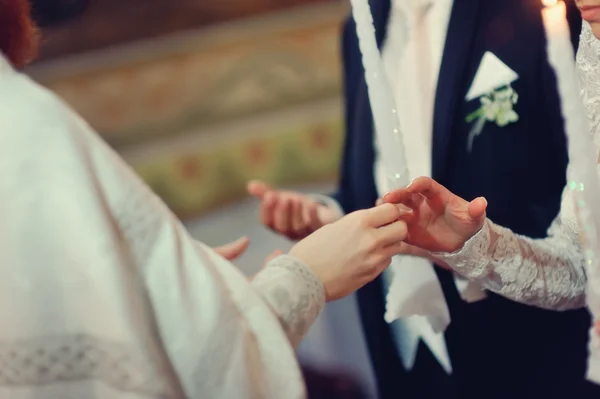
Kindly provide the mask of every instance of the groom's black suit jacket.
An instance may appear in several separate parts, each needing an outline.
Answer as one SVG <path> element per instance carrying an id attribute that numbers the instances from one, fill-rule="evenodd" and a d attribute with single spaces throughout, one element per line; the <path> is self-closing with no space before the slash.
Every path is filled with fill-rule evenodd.
<path id="1" fill-rule="evenodd" d="M 540 0 L 454 0 L 436 94 L 433 127 L 432 177 L 466 200 L 484 195 L 489 201 L 488 215 L 493 221 L 529 237 L 544 237 L 559 208 L 567 161 L 566 145 L 554 75 L 547 61 Z M 415 371 L 407 373 L 400 363 L 388 326 L 383 320 L 384 304 L 381 278 L 358 291 L 358 303 L 381 398 L 385 399 L 438 397 L 446 399 L 457 398 L 520 398 L 591 397 L 585 391 L 595 389 L 584 381 L 587 335 L 590 322 L 586 309 L 563 312 L 548 311 L 515 303 L 493 294 L 481 302 L 468 304 L 459 298 L 450 273 L 437 270 L 451 312 L 452 322 L 445 335 L 454 370 L 451 380 L 445 376 L 434 363 L 424 346 L 420 347 Z M 372 207 L 377 197 L 373 173 L 374 161 L 372 119 L 353 19 L 344 24 L 343 45 L 346 133 L 339 190 L 335 196 L 346 212 Z M 519 122 L 503 127 L 488 122 L 475 140 L 471 154 L 467 150 L 467 139 L 471 126 L 464 117 L 479 107 L 479 100 L 468 102 L 464 99 L 485 51 L 491 51 L 521 77 L 512 86 L 520 97 L 515 109 L 520 117 Z M 379 46 L 384 42 L 390 7 L 390 0 L 370 0 Z M 579 15 L 573 4 L 569 4 L 575 47 L 581 26 Z"/>

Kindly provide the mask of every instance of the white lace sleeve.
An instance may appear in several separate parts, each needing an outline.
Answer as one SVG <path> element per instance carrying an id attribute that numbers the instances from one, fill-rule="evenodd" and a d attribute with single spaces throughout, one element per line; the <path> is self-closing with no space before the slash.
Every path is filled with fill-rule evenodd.
<path id="1" fill-rule="evenodd" d="M 519 235 L 488 220 L 481 231 L 470 240 L 466 244 L 460 251 L 452 254 L 433 254 L 433 256 L 444 262 L 466 277 L 479 283 L 488 289 L 513 300 L 545 308 L 561 310 L 586 306 L 586 278 L 584 260 L 581 250 L 576 216 L 571 196 L 565 191 L 559 217 L 555 221 L 549 230 L 549 237 L 544 239 L 533 239 Z M 584 22 L 577 57 L 577 65 L 580 76 L 582 98 L 587 115 L 591 123 L 591 134 L 597 147 L 600 147 L 600 41 L 595 38 L 588 23 Z"/>
<path id="2" fill-rule="evenodd" d="M 577 66 L 580 77 L 580 82 L 582 97 L 587 116 L 591 123 L 591 133 L 597 149 L 600 148 L 600 41 L 593 34 L 590 25 L 584 21 L 577 58 Z M 587 378 L 592 381 L 600 384 L 600 337 L 592 327 L 590 331 L 589 359 L 588 364 Z M 596 278 L 595 273 L 590 273 L 587 294 L 588 304 L 594 320 L 600 320 L 600 291 L 595 287 L 598 287 L 598 281 L 592 281 Z"/>
<path id="3" fill-rule="evenodd" d="M 581 253 L 576 221 L 569 195 L 565 195 L 560 215 L 549 229 L 549 237 L 544 239 L 533 239 L 516 234 L 509 229 L 497 225 L 487 219 L 482 230 L 469 240 L 461 250 L 450 254 L 436 253 L 431 255 L 449 265 L 458 273 L 489 290 L 516 301 L 548 309 L 561 310 L 583 307 L 586 303 L 585 299 L 586 277 L 584 269 L 584 260 Z"/>
<path id="4" fill-rule="evenodd" d="M 591 125 L 591 134 L 597 149 L 600 148 L 600 41 L 594 36 L 588 23 L 584 22 L 581 36 L 579 49 L 577 55 L 577 67 L 580 79 L 581 94 L 586 113 Z"/>
<path id="5" fill-rule="evenodd" d="M 252 285 L 262 296 L 277 316 L 292 345 L 296 347 L 304 337 L 324 306 L 325 300 L 325 292 L 322 283 L 306 265 L 294 257 L 287 255 L 276 258 L 267 264 L 266 268 L 257 274 L 252 281 Z"/>

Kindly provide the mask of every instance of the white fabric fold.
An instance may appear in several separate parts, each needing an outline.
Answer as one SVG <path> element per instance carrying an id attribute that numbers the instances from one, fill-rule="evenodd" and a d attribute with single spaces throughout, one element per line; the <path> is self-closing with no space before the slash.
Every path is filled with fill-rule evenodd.
<path id="1" fill-rule="evenodd" d="M 465 301 L 469 303 L 473 303 L 487 298 L 487 294 L 480 285 L 458 275 L 455 275 L 454 281 L 457 289 L 461 298 Z"/>
<path id="2" fill-rule="evenodd" d="M 398 256 L 394 258 L 390 267 L 392 275 L 390 287 L 386 298 L 387 302 L 385 320 L 390 323 L 397 319 L 416 315 L 425 316 L 435 332 L 443 332 L 450 322 L 450 315 L 439 280 L 429 260 L 420 258 Z"/>
<path id="3" fill-rule="evenodd" d="M 452 7 L 452 0 L 418 0 L 409 2 L 398 0 L 392 2 L 394 6 L 391 13 L 388 29 L 388 36 L 382 54 L 388 80 L 392 84 L 405 145 L 410 178 L 431 174 L 432 125 L 435 93 L 445 42 L 446 33 Z M 409 370 L 413 366 L 419 341 L 423 340 L 446 371 L 450 373 L 451 367 L 444 340 L 443 332 L 450 322 L 449 311 L 438 279 L 432 265 L 428 260 L 411 257 L 395 257 L 389 271 L 383 273 L 389 288 L 387 296 L 385 319 L 391 324 L 403 363 Z M 471 303 L 486 296 L 476 285 L 456 280 L 457 287 L 463 299 Z M 388 189 L 384 167 L 377 158 L 375 168 L 375 180 L 380 195 L 387 193 Z M 376 152 L 380 151 L 376 142 Z"/>
<path id="4" fill-rule="evenodd" d="M 393 90 L 404 140 L 409 178 L 431 174 L 431 154 L 433 107 L 438 74 L 444 47 L 445 34 L 453 2 L 445 0 L 425 1 L 412 2 L 397 1 L 398 5 L 391 14 L 388 30 L 388 38 L 382 53 L 386 73 Z M 388 287 L 385 318 L 391 325 L 402 362 L 407 369 L 411 369 L 416 357 L 419 341 L 423 341 L 446 371 L 451 372 L 450 360 L 446 348 L 443 332 L 451 320 L 441 287 L 431 263 L 427 260 L 413 257 L 399 256 L 393 259 L 391 267 L 383 274 Z M 375 180 L 380 197 L 389 191 L 384 165 L 376 157 Z M 380 152 L 379 143 L 375 143 L 376 155 Z"/>

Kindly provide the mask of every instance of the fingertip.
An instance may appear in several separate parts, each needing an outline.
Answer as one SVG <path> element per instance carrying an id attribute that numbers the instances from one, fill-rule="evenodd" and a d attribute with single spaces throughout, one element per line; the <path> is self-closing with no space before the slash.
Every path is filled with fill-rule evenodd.
<path id="1" fill-rule="evenodd" d="M 378 208 L 384 208 L 386 212 L 394 212 L 397 210 L 397 206 L 395 204 L 389 203 L 384 203 Z"/>
<path id="2" fill-rule="evenodd" d="M 416 186 L 423 181 L 423 177 L 418 177 L 414 179 L 413 179 L 406 188 L 407 190 L 412 191 L 415 187 Z"/>
<path id="3" fill-rule="evenodd" d="M 270 190 L 269 186 L 263 182 L 259 180 L 250 180 L 247 184 L 247 189 L 250 194 L 257 197 L 260 197 Z"/>
<path id="4" fill-rule="evenodd" d="M 425 189 L 430 183 L 432 179 L 428 177 L 424 176 L 420 176 L 413 180 L 406 188 L 406 189 L 409 193 L 413 193 Z"/>
<path id="5" fill-rule="evenodd" d="M 485 211 L 487 209 L 488 203 L 487 199 L 484 197 L 480 197 L 476 199 L 478 201 L 479 207 L 480 207 L 482 211 Z"/>
<path id="6" fill-rule="evenodd" d="M 469 213 L 471 218 L 475 219 L 479 219 L 485 216 L 488 203 L 484 197 L 479 197 L 469 203 L 468 207 Z"/>
<path id="7" fill-rule="evenodd" d="M 384 195 L 383 199 L 383 203 L 393 204 L 399 202 L 399 199 L 400 195 L 398 190 L 394 190 Z"/>
<path id="8" fill-rule="evenodd" d="M 259 182 L 256 180 L 251 180 L 247 182 L 246 186 L 247 190 L 250 194 L 254 195 L 257 190 Z"/>
<path id="9" fill-rule="evenodd" d="M 371 208 L 370 209 L 370 215 L 369 217 L 373 222 L 375 226 L 385 225 L 391 223 L 400 218 L 401 214 L 400 210 L 396 204 L 390 203 L 385 203 L 381 205 Z"/>
<path id="10" fill-rule="evenodd" d="M 247 236 L 243 236 L 236 240 L 234 243 L 235 246 L 239 246 L 243 248 L 244 248 L 248 247 L 250 243 L 250 239 Z"/>

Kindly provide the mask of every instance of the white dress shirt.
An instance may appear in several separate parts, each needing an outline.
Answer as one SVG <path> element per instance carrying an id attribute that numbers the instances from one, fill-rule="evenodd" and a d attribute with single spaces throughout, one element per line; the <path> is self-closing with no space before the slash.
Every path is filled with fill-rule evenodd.
<path id="1" fill-rule="evenodd" d="M 421 176 L 431 176 L 432 154 L 432 137 L 435 95 L 451 12 L 454 0 L 393 0 L 388 22 L 386 40 L 382 49 L 382 58 L 388 81 L 392 87 L 405 147 L 410 180 Z M 452 369 L 443 334 L 435 332 L 427 318 L 423 316 L 411 316 L 392 323 L 399 354 L 406 368 L 411 369 L 414 364 L 418 344 L 421 339 L 425 342 L 444 369 L 449 373 Z M 376 187 L 380 197 L 388 192 L 386 173 L 379 157 L 380 149 L 374 133 L 374 144 L 375 154 L 374 175 Z M 484 294 L 462 280 L 455 280 L 464 300 L 475 301 L 483 298 Z M 402 257 L 402 266 L 432 268 L 431 263 L 425 259 L 410 257 Z M 338 204 L 327 197 L 315 196 L 321 201 L 337 212 L 342 212 Z M 386 271 L 383 276 L 388 286 L 392 279 L 391 271 Z"/>
<path id="2" fill-rule="evenodd" d="M 388 23 L 386 40 L 382 50 L 382 57 L 386 74 L 393 91 L 404 141 L 409 178 L 413 179 L 420 176 L 431 176 L 432 131 L 435 94 L 453 0 L 393 0 Z M 392 323 L 400 356 L 405 367 L 409 369 L 414 365 L 417 347 L 420 339 L 424 341 L 442 366 L 448 373 L 452 370 L 444 339 L 443 333 L 436 333 L 425 316 L 412 316 Z M 388 192 L 386 175 L 379 157 L 380 148 L 375 139 L 375 182 L 380 198 Z M 427 259 L 404 257 L 401 265 L 421 263 L 418 267 L 432 267 Z M 386 271 L 384 277 L 388 284 L 391 280 L 391 271 Z"/>

